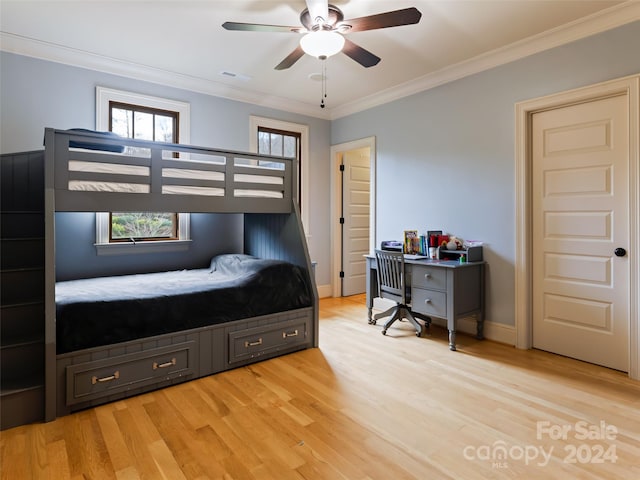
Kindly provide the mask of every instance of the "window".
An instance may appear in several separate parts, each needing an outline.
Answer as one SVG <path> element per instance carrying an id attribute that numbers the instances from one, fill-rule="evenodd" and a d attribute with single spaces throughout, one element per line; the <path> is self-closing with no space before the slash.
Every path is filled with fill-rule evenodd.
<path id="1" fill-rule="evenodd" d="M 300 133 L 266 128 L 258 126 L 258 153 L 272 156 L 295 159 L 297 162 L 297 173 L 298 177 L 297 182 L 297 198 L 299 206 L 302 207 L 301 194 L 300 187 L 302 175 L 302 169 L 299 162 L 300 156 Z"/>
<path id="2" fill-rule="evenodd" d="M 309 203 L 308 199 L 309 193 L 309 126 L 255 116 L 250 116 L 250 150 L 258 153 L 266 153 L 267 146 L 272 155 L 294 158 L 290 154 L 294 147 L 294 137 L 297 143 L 297 162 L 298 180 L 296 192 L 300 208 L 303 226 L 307 237 L 311 236 L 309 225 Z M 264 141 L 263 147 L 259 144 Z M 274 153 L 282 151 L 282 154 Z"/>
<path id="3" fill-rule="evenodd" d="M 124 137 L 145 140 L 178 143 L 178 112 L 164 110 L 112 101 L 109 101 L 109 131 Z M 174 212 L 155 213 L 151 212 L 110 212 L 109 231 L 109 242 L 115 242 L 173 240 L 179 240 L 178 214 Z"/>
<path id="4" fill-rule="evenodd" d="M 182 118 L 189 115 L 189 104 L 113 90 L 97 87 L 97 130 L 111 131 L 125 137 L 145 140 L 179 143 L 179 133 L 188 138 L 188 122 Z M 186 249 L 190 238 L 190 228 L 189 214 L 172 212 L 101 212 L 96 214 L 96 244 L 99 254 L 130 253 L 141 253 L 154 251 L 181 250 Z"/>
<path id="5" fill-rule="evenodd" d="M 109 104 L 109 130 L 123 137 L 155 141 L 177 143 L 179 138 L 178 131 L 178 124 L 179 116 L 178 112 L 156 109 L 110 101 Z"/>
<path id="6" fill-rule="evenodd" d="M 110 120 L 109 116 L 110 114 L 109 108 L 111 104 L 116 103 L 135 105 L 139 110 L 143 111 L 145 107 L 161 111 L 177 113 L 176 132 L 175 137 L 185 144 L 190 144 L 190 105 L 187 103 L 156 97 L 101 87 L 96 87 L 96 129 L 103 131 L 109 130 Z"/>
<path id="7" fill-rule="evenodd" d="M 287 158 L 293 158 L 298 159 L 300 154 L 300 134 L 296 132 L 290 132 L 258 127 L 258 153 L 263 154 Z"/>
<path id="8" fill-rule="evenodd" d="M 179 240 L 178 213 L 138 212 L 110 212 L 110 227 L 109 242 L 147 241 L 162 240 Z"/>

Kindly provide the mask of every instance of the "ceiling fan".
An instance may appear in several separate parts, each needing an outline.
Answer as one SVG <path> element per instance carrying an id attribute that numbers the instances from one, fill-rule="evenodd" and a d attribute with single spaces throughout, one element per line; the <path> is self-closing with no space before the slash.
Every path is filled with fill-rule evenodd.
<path id="1" fill-rule="evenodd" d="M 245 31 L 291 33 L 304 34 L 296 48 L 275 67 L 276 71 L 289 68 L 306 53 L 323 60 L 332 55 L 341 51 L 364 67 L 371 67 L 377 65 L 381 59 L 377 56 L 344 37 L 344 34 L 348 33 L 414 24 L 419 22 L 422 14 L 414 7 L 351 19 L 345 21 L 343 12 L 336 6 L 329 4 L 327 0 L 306 0 L 307 7 L 301 12 L 300 17 L 301 26 L 288 26 L 230 22 L 226 22 L 221 26 L 228 30 Z"/>

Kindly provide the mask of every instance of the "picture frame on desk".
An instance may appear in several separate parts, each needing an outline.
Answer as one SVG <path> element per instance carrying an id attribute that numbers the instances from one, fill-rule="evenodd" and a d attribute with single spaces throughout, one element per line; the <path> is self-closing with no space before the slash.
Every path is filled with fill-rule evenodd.
<path id="1" fill-rule="evenodd" d="M 420 241 L 417 230 L 404 230 L 404 252 L 402 253 L 409 254 L 418 254 L 420 251 Z"/>

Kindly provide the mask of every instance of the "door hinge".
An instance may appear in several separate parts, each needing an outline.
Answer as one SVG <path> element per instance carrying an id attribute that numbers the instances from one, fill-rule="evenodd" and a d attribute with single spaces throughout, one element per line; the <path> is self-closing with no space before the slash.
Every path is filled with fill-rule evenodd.
<path id="1" fill-rule="evenodd" d="M 339 278 L 344 278 L 344 271 L 340 271 L 339 276 L 341 277 Z"/>
<path id="2" fill-rule="evenodd" d="M 345 222 L 345 221 L 344 217 L 340 217 L 339 222 L 341 223 L 339 224 L 344 224 Z"/>
<path id="3" fill-rule="evenodd" d="M 340 166 L 340 171 L 344 172 L 343 171 L 345 170 L 345 166 L 346 165 L 342 164 Z"/>

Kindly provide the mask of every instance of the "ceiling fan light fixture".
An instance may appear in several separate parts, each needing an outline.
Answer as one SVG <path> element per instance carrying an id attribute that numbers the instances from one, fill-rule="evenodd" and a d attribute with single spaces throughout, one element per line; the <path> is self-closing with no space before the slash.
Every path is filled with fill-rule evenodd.
<path id="1" fill-rule="evenodd" d="M 325 30 L 319 30 L 308 33 L 301 38 L 300 45 L 304 52 L 312 56 L 322 59 L 327 58 L 340 52 L 344 46 L 345 40 L 343 36 L 335 31 Z"/>

